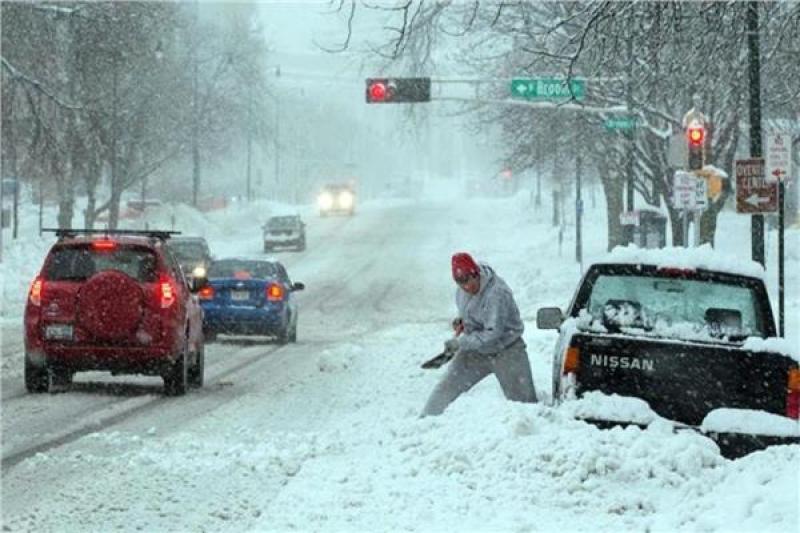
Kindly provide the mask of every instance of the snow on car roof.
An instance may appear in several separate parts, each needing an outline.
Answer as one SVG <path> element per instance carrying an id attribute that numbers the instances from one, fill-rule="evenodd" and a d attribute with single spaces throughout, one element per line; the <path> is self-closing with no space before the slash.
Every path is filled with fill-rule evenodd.
<path id="1" fill-rule="evenodd" d="M 684 248 L 680 247 L 667 247 L 659 249 L 642 249 L 633 245 L 617 247 L 595 263 L 600 264 L 645 264 L 660 267 L 688 268 L 722 272 L 764 279 L 765 270 L 759 263 L 742 257 L 724 254 L 715 250 L 708 244 L 697 247 Z"/>

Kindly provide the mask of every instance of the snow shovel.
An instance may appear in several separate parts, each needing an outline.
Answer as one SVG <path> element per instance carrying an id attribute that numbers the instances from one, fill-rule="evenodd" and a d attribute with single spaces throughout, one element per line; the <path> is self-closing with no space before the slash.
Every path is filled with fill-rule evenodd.
<path id="1" fill-rule="evenodd" d="M 425 362 L 421 366 L 422 369 L 435 369 L 439 368 L 450 361 L 455 356 L 456 352 L 450 351 L 443 351 L 443 352 Z M 453 321 L 454 336 L 457 337 L 463 332 L 463 324 L 462 319 L 458 318 Z"/>
<path id="2" fill-rule="evenodd" d="M 426 369 L 435 369 L 439 368 L 451 360 L 455 356 L 455 352 L 445 351 L 438 355 L 428 360 L 421 365 L 421 368 Z"/>

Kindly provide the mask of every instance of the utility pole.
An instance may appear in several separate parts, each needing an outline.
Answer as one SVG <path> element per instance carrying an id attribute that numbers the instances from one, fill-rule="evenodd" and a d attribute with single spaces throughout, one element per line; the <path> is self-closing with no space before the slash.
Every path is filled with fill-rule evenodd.
<path id="1" fill-rule="evenodd" d="M 760 53 L 759 49 L 760 43 L 758 27 L 759 22 L 758 11 L 758 1 L 749 1 L 747 8 L 747 17 L 749 92 L 750 148 L 750 158 L 759 158 L 763 157 L 762 142 L 760 96 Z M 751 218 L 751 247 L 752 259 L 765 267 L 764 232 L 764 219 L 762 214 L 753 214 Z"/>
<path id="2" fill-rule="evenodd" d="M 541 204 L 541 179 L 542 165 L 541 161 L 542 157 L 541 143 L 541 139 L 540 135 L 537 135 L 536 144 L 536 187 L 535 206 L 540 208 Z"/>
<path id="3" fill-rule="evenodd" d="M 193 15 L 194 22 L 192 30 L 192 79 L 191 127 L 192 149 L 192 205 L 197 209 L 200 181 L 200 169 L 198 137 L 198 62 L 196 52 L 196 46 L 198 27 L 198 12 L 199 6 L 197 0 L 195 0 Z"/>
<path id="4" fill-rule="evenodd" d="M 276 91 L 274 122 L 274 149 L 275 153 L 274 162 L 274 170 L 276 191 L 279 190 L 280 180 L 280 148 L 279 144 L 280 128 L 280 97 Z"/>
<path id="5" fill-rule="evenodd" d="M 582 215 L 583 211 L 582 188 L 582 157 L 579 150 L 576 157 L 576 202 L 575 206 L 576 256 L 576 260 L 580 266 L 580 272 L 583 273 L 582 248 Z"/>
<path id="6" fill-rule="evenodd" d="M 252 84 L 248 83 L 248 102 L 247 125 L 247 155 L 246 184 L 246 198 L 248 202 L 252 200 L 251 185 L 251 172 L 252 150 Z"/>
<path id="7" fill-rule="evenodd" d="M 628 134 L 629 140 L 627 164 L 627 175 L 626 190 L 627 196 L 626 207 L 628 212 L 634 211 L 634 166 L 635 144 L 635 138 L 634 134 L 635 128 L 631 128 Z M 625 87 L 627 116 L 631 117 L 633 109 L 633 39 L 629 36 L 627 43 L 626 89 Z"/>

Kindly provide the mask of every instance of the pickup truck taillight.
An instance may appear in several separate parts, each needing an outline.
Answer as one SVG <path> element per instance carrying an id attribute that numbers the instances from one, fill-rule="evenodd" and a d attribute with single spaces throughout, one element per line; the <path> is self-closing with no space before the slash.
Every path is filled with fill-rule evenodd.
<path id="1" fill-rule="evenodd" d="M 569 346 L 566 351 L 563 368 L 562 374 L 576 373 L 579 367 L 580 357 L 580 352 L 579 348 L 573 346 Z"/>
<path id="2" fill-rule="evenodd" d="M 794 368 L 789 370 L 788 375 L 786 406 L 786 416 L 793 419 L 800 419 L 800 368 Z"/>

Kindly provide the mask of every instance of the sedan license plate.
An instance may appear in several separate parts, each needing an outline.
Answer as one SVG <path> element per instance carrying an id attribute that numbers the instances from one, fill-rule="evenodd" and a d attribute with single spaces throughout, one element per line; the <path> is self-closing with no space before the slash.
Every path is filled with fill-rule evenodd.
<path id="1" fill-rule="evenodd" d="M 45 327 L 45 338 L 53 340 L 71 340 L 73 337 L 73 326 L 70 324 L 50 324 Z"/>
<path id="2" fill-rule="evenodd" d="M 250 295 L 248 291 L 232 291 L 231 294 L 231 300 L 236 301 L 244 301 L 248 300 Z"/>

